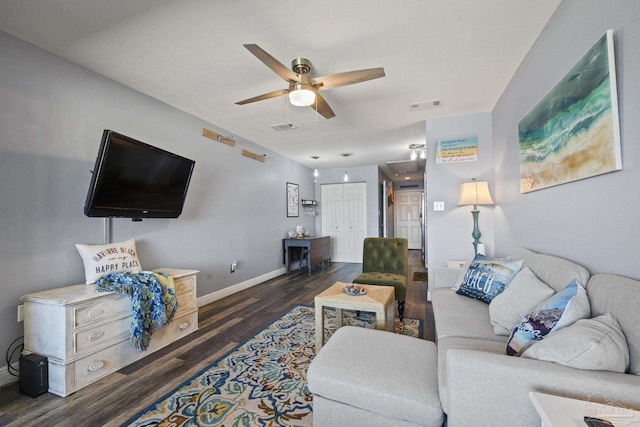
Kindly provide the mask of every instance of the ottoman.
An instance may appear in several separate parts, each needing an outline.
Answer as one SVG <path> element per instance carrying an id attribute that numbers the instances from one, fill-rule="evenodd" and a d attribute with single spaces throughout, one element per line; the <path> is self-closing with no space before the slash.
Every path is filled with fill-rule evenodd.
<path id="1" fill-rule="evenodd" d="M 443 414 L 438 393 L 437 362 L 437 346 L 432 342 L 388 332 L 349 326 L 345 326 L 337 330 L 312 361 L 307 372 L 308 388 L 313 394 L 313 426 L 442 426 Z"/>

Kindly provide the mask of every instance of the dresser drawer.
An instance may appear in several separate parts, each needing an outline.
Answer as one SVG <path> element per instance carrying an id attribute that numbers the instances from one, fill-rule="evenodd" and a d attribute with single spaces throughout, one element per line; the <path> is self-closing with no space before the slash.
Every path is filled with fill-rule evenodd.
<path id="1" fill-rule="evenodd" d="M 175 316 L 181 316 L 196 309 L 197 304 L 194 295 L 190 293 L 186 294 L 183 294 L 176 297 L 178 304 L 178 310 Z"/>
<path id="2" fill-rule="evenodd" d="M 195 277 L 178 278 L 175 282 L 176 297 L 178 304 L 178 310 L 177 317 L 196 309 L 196 282 Z"/>
<path id="3" fill-rule="evenodd" d="M 132 316 L 128 316 L 92 328 L 85 331 L 75 333 L 73 347 L 75 353 L 80 353 L 84 351 L 89 351 L 94 348 L 104 345 L 111 341 L 116 340 L 128 339 L 131 334 L 130 329 L 132 321 Z"/>
<path id="4" fill-rule="evenodd" d="M 198 321 L 197 316 L 197 311 L 176 318 L 170 323 L 165 325 L 160 329 L 154 332 L 151 339 L 149 347 L 147 351 L 154 351 L 197 330 Z"/>
<path id="5" fill-rule="evenodd" d="M 179 296 L 179 295 L 195 291 L 196 285 L 196 280 L 195 276 L 188 276 L 190 277 L 185 277 L 177 279 L 176 278 L 174 283 L 175 287 L 176 295 Z"/>
<path id="6" fill-rule="evenodd" d="M 73 323 L 75 328 L 79 328 L 83 326 L 88 325 L 113 317 L 130 315 L 132 312 L 131 300 L 126 296 L 117 294 L 112 294 L 99 299 L 91 304 L 80 306 L 74 309 L 73 316 Z"/>
<path id="7" fill-rule="evenodd" d="M 122 367 L 127 365 L 140 357 L 140 351 L 131 345 L 128 338 L 119 343 L 81 359 L 77 360 L 73 365 L 75 383 L 73 388 L 77 390 L 104 376 L 116 371 Z"/>

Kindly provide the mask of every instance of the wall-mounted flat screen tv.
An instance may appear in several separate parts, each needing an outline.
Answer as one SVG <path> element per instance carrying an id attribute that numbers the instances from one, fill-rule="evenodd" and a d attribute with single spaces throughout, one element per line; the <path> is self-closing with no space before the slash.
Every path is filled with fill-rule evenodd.
<path id="1" fill-rule="evenodd" d="M 181 214 L 195 163 L 191 160 L 150 145 L 110 130 L 104 130 L 84 209 L 85 215 L 92 217 L 119 217 L 136 219 L 151 218 L 176 218 Z"/>

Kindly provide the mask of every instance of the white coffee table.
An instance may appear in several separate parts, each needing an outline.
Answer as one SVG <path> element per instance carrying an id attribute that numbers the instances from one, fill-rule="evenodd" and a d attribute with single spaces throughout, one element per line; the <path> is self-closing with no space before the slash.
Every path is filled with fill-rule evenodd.
<path id="1" fill-rule="evenodd" d="M 635 410 L 626 408 L 614 402 L 610 402 L 606 405 L 586 400 L 580 400 L 536 392 L 530 392 L 529 396 L 541 419 L 543 427 L 587 426 L 583 420 L 584 416 L 599 418 L 609 421 L 615 426 L 640 426 L 640 412 Z M 604 396 L 597 396 L 601 398 Z"/>
<path id="2" fill-rule="evenodd" d="M 322 347 L 324 339 L 324 307 L 331 307 L 335 309 L 336 329 L 341 328 L 343 319 L 342 312 L 343 309 L 354 310 L 366 312 L 374 312 L 376 316 L 376 329 L 390 331 L 394 331 L 394 307 L 393 302 L 395 298 L 395 292 L 394 287 L 390 286 L 364 285 L 358 285 L 366 290 L 366 294 L 358 296 L 349 295 L 344 292 L 344 287 L 352 284 L 348 283 L 336 282 L 335 284 L 318 295 L 314 298 L 315 310 L 316 353 Z"/>

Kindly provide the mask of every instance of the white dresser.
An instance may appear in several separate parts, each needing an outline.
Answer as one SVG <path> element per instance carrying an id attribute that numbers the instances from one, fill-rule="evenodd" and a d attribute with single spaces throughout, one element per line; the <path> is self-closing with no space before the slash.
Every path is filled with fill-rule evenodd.
<path id="1" fill-rule="evenodd" d="M 48 357 L 49 383 L 49 392 L 64 397 L 111 373 L 140 359 L 198 329 L 198 311 L 196 301 L 196 275 L 199 271 L 163 268 L 155 270 L 173 276 L 179 307 L 173 321 L 154 332 L 147 350 L 141 352 L 129 342 L 132 311 L 130 297 L 110 292 L 96 292 L 94 285 L 75 285 L 24 295 L 24 353 L 35 353 Z"/>

